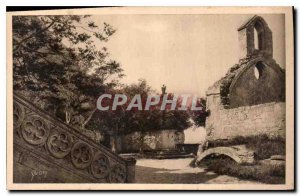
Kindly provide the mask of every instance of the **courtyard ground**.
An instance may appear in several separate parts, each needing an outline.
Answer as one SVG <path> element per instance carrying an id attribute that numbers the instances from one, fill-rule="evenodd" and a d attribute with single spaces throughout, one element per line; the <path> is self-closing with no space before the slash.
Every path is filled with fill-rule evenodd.
<path id="1" fill-rule="evenodd" d="M 211 184 L 209 183 L 218 184 L 226 184 L 237 183 L 258 184 L 259 182 L 243 180 L 238 179 L 238 178 L 225 175 L 218 175 L 212 172 L 208 172 L 203 168 L 194 168 L 189 166 L 190 162 L 194 159 L 190 158 L 183 159 L 166 159 L 162 160 L 152 159 L 138 159 L 136 165 L 136 183 L 168 183 L 195 184 L 204 183 Z"/>

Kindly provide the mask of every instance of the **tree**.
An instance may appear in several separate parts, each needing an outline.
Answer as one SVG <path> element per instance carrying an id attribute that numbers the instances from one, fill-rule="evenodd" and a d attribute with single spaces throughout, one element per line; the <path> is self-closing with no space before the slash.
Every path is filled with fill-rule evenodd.
<path id="1" fill-rule="evenodd" d="M 54 114 L 67 123 L 84 126 L 90 118 L 96 107 L 96 100 L 99 95 L 118 85 L 118 79 L 123 77 L 121 65 L 115 61 L 110 59 L 107 48 L 103 47 L 100 50 L 95 44 L 98 46 L 102 43 L 107 41 L 116 31 L 113 27 L 106 23 L 100 26 L 96 25 L 89 16 L 81 16 L 71 15 L 69 16 L 13 16 L 13 89 L 27 96 L 38 105 L 49 112 Z"/>
<path id="2" fill-rule="evenodd" d="M 143 122 L 150 116 L 150 112 L 146 112 L 138 111 L 136 107 L 131 110 L 126 110 L 131 100 L 136 94 L 141 95 L 143 103 L 142 103 L 144 107 L 147 96 L 152 92 L 155 92 L 151 88 L 146 81 L 141 79 L 137 84 L 125 85 L 121 88 L 117 89 L 111 89 L 108 93 L 112 95 L 112 99 L 104 100 L 105 103 L 102 105 L 110 106 L 109 110 L 104 111 L 96 110 L 95 114 L 87 126 L 91 129 L 97 130 L 108 131 L 112 131 L 116 134 L 121 134 L 128 133 L 131 131 L 138 131 L 142 129 L 141 127 L 144 123 Z M 116 110 L 111 110 L 115 94 L 122 94 L 126 95 L 128 99 L 126 103 L 117 107 Z M 142 113 L 147 116 L 146 118 L 142 117 Z"/>
<path id="3" fill-rule="evenodd" d="M 197 98 L 196 106 L 198 107 L 202 107 L 202 109 L 200 110 L 191 111 L 191 116 L 193 120 L 194 121 L 196 126 L 203 126 L 203 127 L 205 126 L 206 118 L 209 114 L 209 111 L 206 110 L 206 100 L 203 98 L 199 98 L 198 100 Z"/>
<path id="4" fill-rule="evenodd" d="M 153 90 L 150 87 L 144 79 L 140 79 L 138 83 L 129 85 L 124 85 L 122 88 L 109 93 L 114 94 L 125 94 L 128 98 L 126 103 L 122 105 L 117 107 L 116 110 L 96 111 L 94 116 L 87 126 L 90 129 L 96 130 L 100 130 L 104 132 L 109 132 L 113 136 L 126 134 L 137 131 L 141 133 L 141 137 L 139 139 L 140 151 L 143 151 L 143 138 L 144 134 L 148 131 L 156 131 L 170 129 L 175 129 L 181 131 L 191 126 L 190 120 L 190 112 L 178 110 L 181 105 L 178 100 L 177 106 L 174 110 L 170 110 L 170 105 L 168 104 L 165 111 L 160 110 L 161 107 L 163 95 L 160 95 Z M 135 107 L 130 110 L 126 110 L 132 99 L 136 95 L 141 95 L 142 105 L 143 110 L 139 110 Z M 156 95 L 160 96 L 160 100 L 158 104 L 154 106 L 150 107 L 150 110 L 144 110 L 146 103 L 147 97 L 151 95 Z M 112 98 L 107 100 L 103 106 L 109 106 L 111 107 L 114 99 L 113 95 Z M 168 99 L 172 99 L 174 95 L 172 94 L 168 94 Z M 165 119 L 163 117 L 165 113 Z"/>

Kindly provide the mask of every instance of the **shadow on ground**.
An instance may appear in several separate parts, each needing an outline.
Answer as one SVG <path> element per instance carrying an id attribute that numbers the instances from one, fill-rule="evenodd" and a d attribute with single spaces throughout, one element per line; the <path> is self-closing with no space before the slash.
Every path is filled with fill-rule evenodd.
<path id="1" fill-rule="evenodd" d="M 174 184 L 172 183 L 187 184 L 192 184 L 205 183 L 210 180 L 215 178 L 219 175 L 212 173 L 203 171 L 195 172 L 188 172 L 182 173 L 182 171 L 180 170 L 175 169 L 169 170 L 167 169 L 155 168 L 140 166 L 136 166 L 136 182 L 139 183 L 169 183 Z"/>

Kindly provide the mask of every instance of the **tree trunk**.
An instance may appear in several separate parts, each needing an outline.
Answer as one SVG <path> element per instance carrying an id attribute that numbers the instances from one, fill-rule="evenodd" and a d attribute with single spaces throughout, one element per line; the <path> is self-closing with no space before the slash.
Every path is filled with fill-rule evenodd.
<path id="1" fill-rule="evenodd" d="M 140 140 L 140 151 L 139 149 L 141 155 L 142 154 L 144 153 L 144 131 L 141 131 Z"/>

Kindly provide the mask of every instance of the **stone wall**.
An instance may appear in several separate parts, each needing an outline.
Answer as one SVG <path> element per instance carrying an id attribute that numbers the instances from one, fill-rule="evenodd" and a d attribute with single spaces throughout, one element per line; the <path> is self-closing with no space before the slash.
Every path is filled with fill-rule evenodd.
<path id="1" fill-rule="evenodd" d="M 183 143 L 184 143 L 184 133 L 180 131 L 174 130 L 162 130 L 160 131 L 149 131 L 145 133 L 141 134 L 141 132 L 133 132 L 129 134 L 122 136 L 122 146 L 121 151 L 124 152 L 138 152 L 140 149 L 141 145 L 143 145 L 143 150 L 149 151 L 154 150 L 159 150 L 174 149 L 176 148 L 176 144 Z"/>
<path id="2" fill-rule="evenodd" d="M 259 16 L 253 16 L 238 29 L 239 36 L 240 56 L 239 65 L 232 66 L 225 76 L 208 89 L 207 93 L 207 103 L 206 107 L 209 112 L 209 115 L 206 120 L 206 124 L 207 140 L 210 141 L 222 139 L 230 139 L 237 136 L 249 136 L 253 135 L 266 134 L 270 136 L 285 136 L 285 72 L 276 62 L 273 58 L 273 47 L 272 32 L 265 20 Z"/>
<path id="3" fill-rule="evenodd" d="M 212 109 L 210 115 L 207 119 L 206 123 L 207 139 L 210 140 L 227 139 L 232 138 L 236 136 L 248 136 L 262 134 L 266 134 L 270 136 L 285 136 L 285 102 L 273 102 L 264 104 L 249 106 L 242 107 L 230 109 L 226 109 L 219 107 L 219 109 Z M 214 100 L 212 96 L 210 101 L 219 101 L 217 94 Z M 216 106 L 221 105 L 215 102 L 211 105 Z"/>
<path id="4" fill-rule="evenodd" d="M 272 32 L 265 20 L 262 17 L 258 16 L 254 16 L 242 26 L 238 29 L 239 43 L 240 59 L 243 59 L 253 55 L 256 55 L 258 53 L 262 53 L 270 57 L 273 57 L 273 49 Z M 255 48 L 255 39 L 258 41 L 258 48 Z M 256 38 L 254 32 L 256 30 L 257 32 Z"/>
<path id="5" fill-rule="evenodd" d="M 246 67 L 242 69 L 240 73 L 236 77 L 232 83 L 230 89 L 229 98 L 230 108 L 237 108 L 235 107 L 254 105 L 265 103 L 276 102 L 280 102 L 284 101 L 285 97 L 285 90 L 284 73 L 280 69 L 278 65 L 273 61 L 268 61 L 264 58 L 250 61 Z"/>

